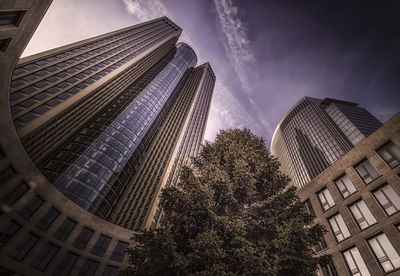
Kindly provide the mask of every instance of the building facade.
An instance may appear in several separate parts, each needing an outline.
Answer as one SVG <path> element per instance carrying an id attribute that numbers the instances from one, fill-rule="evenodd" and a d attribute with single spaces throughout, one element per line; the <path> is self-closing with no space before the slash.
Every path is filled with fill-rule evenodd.
<path id="1" fill-rule="evenodd" d="M 291 177 L 294 185 L 301 187 L 305 185 L 356 145 L 381 126 L 382 124 L 372 115 L 368 111 L 354 103 L 327 98 L 323 100 L 308 97 L 304 97 L 295 104 L 287 113 L 278 125 L 273 136 L 271 146 L 271 153 L 279 158 L 282 165 L 281 170 Z"/>
<path id="2" fill-rule="evenodd" d="M 165 17 L 61 47 L 19 60 L 21 54 L 48 7 L 51 1 L 6 1 L 0 2 L 0 60 L 2 69 L 0 73 L 0 202 L 0 271 L 5 275 L 115 275 L 127 262 L 124 252 L 131 243 L 134 230 L 156 227 L 162 212 L 158 207 L 158 196 L 162 188 L 176 183 L 181 166 L 198 153 L 203 137 L 215 80 L 215 76 L 209 63 L 196 67 L 197 57 L 188 45 L 177 42 L 182 30 Z"/>
<path id="3" fill-rule="evenodd" d="M 320 269 L 320 275 L 326 276 L 337 275 L 357 275 L 361 276 L 384 275 L 400 275 L 400 269 L 400 112 L 381 127 L 355 146 L 306 185 L 298 190 L 298 194 L 302 198 L 309 213 L 315 216 L 315 222 L 325 226 L 328 231 L 321 239 L 320 244 L 315 249 L 319 256 L 326 254 L 332 255 L 332 263 Z"/>

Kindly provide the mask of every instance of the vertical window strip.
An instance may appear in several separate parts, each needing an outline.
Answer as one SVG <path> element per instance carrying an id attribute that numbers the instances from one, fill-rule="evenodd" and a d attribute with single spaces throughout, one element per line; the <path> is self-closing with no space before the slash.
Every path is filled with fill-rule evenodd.
<path id="1" fill-rule="evenodd" d="M 359 252 L 357 247 L 353 247 L 343 253 L 344 256 L 348 266 L 350 270 L 351 275 L 358 276 L 370 276 L 370 274 L 366 265 Z"/>
<path id="2" fill-rule="evenodd" d="M 333 230 L 335 236 L 338 242 L 339 242 L 351 236 L 350 232 L 349 232 L 347 227 L 341 215 L 339 214 L 338 214 L 333 217 L 329 219 L 329 221 Z"/>
<path id="3" fill-rule="evenodd" d="M 334 181 L 340 192 L 342 194 L 343 198 L 346 198 L 352 194 L 357 191 L 354 185 L 348 176 L 345 174 Z"/>
<path id="4" fill-rule="evenodd" d="M 399 211 L 400 207 L 400 197 L 393 189 L 389 184 L 386 184 L 380 188 L 373 193 L 375 197 L 376 197 L 380 204 L 388 215 L 391 215 Z"/>
<path id="5" fill-rule="evenodd" d="M 318 197 L 322 206 L 325 211 L 334 206 L 335 204 L 335 203 L 328 189 L 326 187 L 325 189 L 318 193 Z"/>
<path id="6" fill-rule="evenodd" d="M 399 164 L 400 164 L 400 148 L 392 142 L 390 141 L 382 147 L 377 151 L 378 153 L 391 168 L 393 168 Z"/>
<path id="7" fill-rule="evenodd" d="M 400 257 L 390 242 L 385 234 L 380 234 L 380 235 L 373 238 L 369 240 L 368 241 L 381 265 L 385 272 L 388 272 L 395 269 L 400 267 Z"/>
<path id="8" fill-rule="evenodd" d="M 355 166 L 356 171 L 366 184 L 368 184 L 380 176 L 380 174 L 378 170 L 374 167 L 368 159 L 366 159 L 363 161 Z"/>
<path id="9" fill-rule="evenodd" d="M 354 217 L 358 224 L 361 229 L 364 229 L 373 224 L 376 223 L 376 219 L 370 211 L 368 207 L 363 200 L 361 200 L 350 206 L 350 209 Z"/>

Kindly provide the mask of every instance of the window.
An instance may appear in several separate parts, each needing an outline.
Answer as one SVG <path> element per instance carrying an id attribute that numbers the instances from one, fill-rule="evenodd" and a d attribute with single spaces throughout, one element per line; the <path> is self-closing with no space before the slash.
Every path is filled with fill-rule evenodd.
<path id="1" fill-rule="evenodd" d="M 15 234 L 21 227 L 19 224 L 13 221 L 11 221 L 3 227 L 0 231 L 0 248 L 2 248 Z"/>
<path id="2" fill-rule="evenodd" d="M 31 265 L 35 268 L 39 270 L 44 270 L 51 261 L 56 254 L 59 248 L 59 247 L 49 243 L 42 251 L 32 263 Z"/>
<path id="3" fill-rule="evenodd" d="M 79 276 L 81 276 L 94 275 L 96 271 L 99 264 L 98 262 L 88 259 L 87 260 L 81 269 L 78 275 Z"/>
<path id="4" fill-rule="evenodd" d="M 103 256 L 111 240 L 112 239 L 106 236 L 102 235 L 101 235 L 94 246 L 91 251 L 91 253 L 96 255 L 99 256 Z"/>
<path id="5" fill-rule="evenodd" d="M 388 239 L 386 235 L 382 233 L 382 234 L 368 240 L 368 242 L 373 250 L 375 255 L 380 263 L 385 272 L 388 272 L 395 269 L 400 267 L 400 257 Z"/>
<path id="6" fill-rule="evenodd" d="M 125 253 L 128 247 L 128 243 L 123 242 L 119 240 L 111 256 L 111 260 L 118 261 L 118 262 L 122 262 L 125 255 Z"/>
<path id="7" fill-rule="evenodd" d="M 307 213 L 313 217 L 315 217 L 315 213 L 313 209 L 312 205 L 309 199 L 307 199 L 304 203 L 305 209 Z M 158 210 L 157 211 L 158 213 Z"/>
<path id="8" fill-rule="evenodd" d="M 7 50 L 9 43 L 10 45 L 11 39 L 12 38 L 3 38 L 5 39 L 0 39 L 0 52 L 4 52 Z"/>
<path id="9" fill-rule="evenodd" d="M 77 238 L 76 239 L 73 244 L 73 246 L 80 249 L 84 249 L 92 236 L 94 231 L 88 228 L 84 227 Z"/>
<path id="10" fill-rule="evenodd" d="M 325 211 L 334 206 L 335 204 L 335 203 L 328 189 L 326 188 L 325 188 L 317 194 L 320 202 L 322 206 L 324 211 Z"/>
<path id="11" fill-rule="evenodd" d="M 28 220 L 40 207 L 44 202 L 44 200 L 37 196 L 35 196 L 24 208 L 19 211 L 19 215 Z"/>
<path id="12" fill-rule="evenodd" d="M 53 236 L 58 239 L 62 241 L 65 241 L 75 226 L 76 224 L 76 222 L 69 218 L 68 217 L 55 233 Z"/>
<path id="13" fill-rule="evenodd" d="M 60 213 L 59 211 L 53 208 L 51 208 L 41 219 L 37 224 L 36 227 L 43 231 L 46 231 L 58 216 Z"/>
<path id="14" fill-rule="evenodd" d="M 322 251 L 322 250 L 327 248 L 327 245 L 324 237 L 322 236 L 321 235 L 318 245 L 314 247 L 315 252 L 319 252 Z"/>
<path id="15" fill-rule="evenodd" d="M 380 174 L 367 158 L 357 165 L 356 164 L 355 169 L 359 175 L 363 180 L 367 185 L 380 176 Z"/>
<path id="16" fill-rule="evenodd" d="M 332 228 L 334 234 L 338 242 L 339 242 L 351 236 L 350 232 L 349 232 L 347 227 L 341 215 L 339 214 L 337 214 L 329 219 L 329 222 Z"/>
<path id="17" fill-rule="evenodd" d="M 0 183 L 5 183 L 10 180 L 10 179 L 16 175 L 16 173 L 14 169 L 12 167 L 8 166 L 7 167 L 0 171 Z M 0 152 L 0 157 L 4 157 L 3 156 Z"/>
<path id="18" fill-rule="evenodd" d="M 17 247 L 14 248 L 9 255 L 10 257 L 15 259 L 19 261 L 23 260 L 24 258 L 29 252 L 37 242 L 39 239 L 39 237 L 32 233 L 28 233 L 22 240 Z"/>
<path id="19" fill-rule="evenodd" d="M 107 265 L 102 275 L 103 276 L 116 276 L 118 273 L 119 268 L 114 266 L 108 265 Z"/>
<path id="20" fill-rule="evenodd" d="M 21 183 L 14 188 L 7 194 L 4 197 L 3 202 L 6 204 L 11 206 L 29 190 L 29 186 L 24 183 Z"/>
<path id="21" fill-rule="evenodd" d="M 17 27 L 21 21 L 25 11 L 1 11 L 0 14 L 0 26 L 6 26 L 11 25 Z"/>
<path id="22" fill-rule="evenodd" d="M 377 151 L 378 153 L 391 168 L 393 168 L 399 164 L 400 164 L 400 148 L 392 142 L 390 141 L 383 146 Z"/>
<path id="23" fill-rule="evenodd" d="M 61 261 L 56 268 L 53 273 L 53 275 L 64 276 L 70 275 L 69 274 L 70 272 L 74 266 L 79 257 L 79 256 L 70 252 L 67 252 L 67 253 Z"/>
<path id="24" fill-rule="evenodd" d="M 400 210 L 400 197 L 393 189 L 389 184 L 385 184 L 373 192 L 373 193 L 375 197 L 388 215 L 391 215 L 395 213 Z"/>
<path id="25" fill-rule="evenodd" d="M 350 210 L 358 224 L 361 229 L 364 229 L 377 222 L 375 218 L 363 200 L 360 200 L 349 207 Z"/>
<path id="26" fill-rule="evenodd" d="M 351 275 L 360 276 L 370 276 L 370 274 L 367 267 L 364 262 L 359 252 L 357 247 L 354 247 L 344 252 L 343 253 L 345 259 L 349 269 Z"/>
<path id="27" fill-rule="evenodd" d="M 333 262 L 332 259 L 328 262 L 328 264 L 322 267 L 321 266 L 321 271 L 323 276 L 338 276 L 338 274 L 335 267 Z"/>
<path id="28" fill-rule="evenodd" d="M 357 191 L 354 185 L 351 181 L 349 177 L 345 174 L 343 175 L 334 181 L 341 194 L 344 197 L 342 198 L 346 198 Z"/>

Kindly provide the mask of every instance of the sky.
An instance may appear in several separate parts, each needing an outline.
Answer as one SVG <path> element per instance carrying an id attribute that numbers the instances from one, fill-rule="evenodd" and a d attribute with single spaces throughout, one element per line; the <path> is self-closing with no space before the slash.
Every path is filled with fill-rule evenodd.
<path id="1" fill-rule="evenodd" d="M 244 1 L 232 0 L 54 0 L 24 52 L 26 56 L 166 15 L 184 30 L 180 40 L 192 46 L 199 59 L 198 65 L 209 61 L 217 77 L 205 135 L 206 140 L 213 140 L 220 129 L 246 127 L 265 139 L 268 146 L 276 126 L 289 109 L 304 96 L 320 98 L 330 97 L 358 103 L 384 122 L 400 111 L 400 24 L 398 20 L 399 1 L 348 1 L 248 0 Z"/>

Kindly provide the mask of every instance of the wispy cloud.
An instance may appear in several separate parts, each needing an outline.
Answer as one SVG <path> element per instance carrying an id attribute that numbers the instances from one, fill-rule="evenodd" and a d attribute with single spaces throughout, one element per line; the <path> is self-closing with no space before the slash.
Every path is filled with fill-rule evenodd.
<path id="1" fill-rule="evenodd" d="M 207 127 L 205 135 L 205 139 L 212 140 L 219 131 L 220 129 L 231 128 L 242 128 L 251 126 L 254 131 L 259 135 L 265 134 L 264 128 L 260 121 L 246 110 L 242 104 L 238 101 L 232 93 L 222 82 L 217 79 L 214 91 Z"/>
<path id="2" fill-rule="evenodd" d="M 254 62 L 254 57 L 249 46 L 249 41 L 247 37 L 247 30 L 238 15 L 238 8 L 234 6 L 231 0 L 214 0 L 217 14 L 217 21 L 221 29 L 222 37 L 222 41 L 227 55 L 231 63 L 233 68 L 241 82 L 243 90 L 249 95 L 251 92 L 249 81 L 249 65 Z"/>

